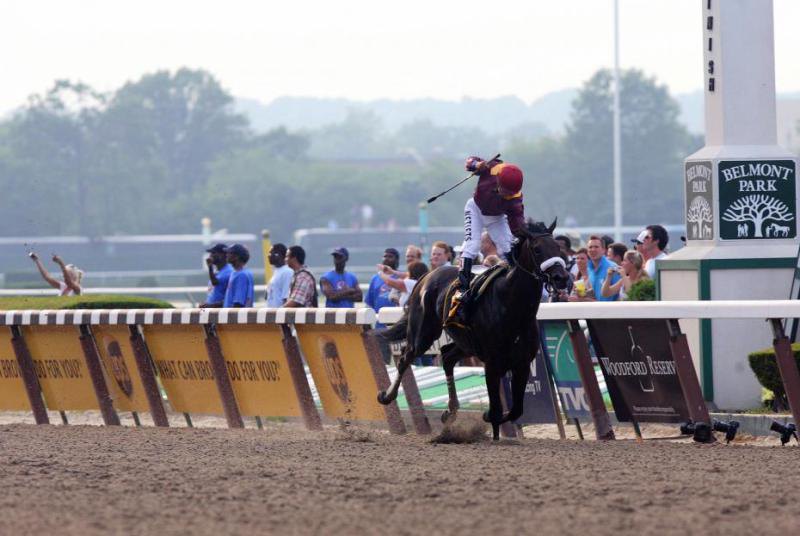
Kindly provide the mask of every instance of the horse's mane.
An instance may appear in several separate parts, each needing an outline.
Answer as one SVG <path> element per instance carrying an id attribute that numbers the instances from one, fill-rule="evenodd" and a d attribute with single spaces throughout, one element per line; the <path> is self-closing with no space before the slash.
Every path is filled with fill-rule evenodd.
<path id="1" fill-rule="evenodd" d="M 551 232 L 547 224 L 543 222 L 534 220 L 529 218 L 526 222 L 524 227 L 517 230 L 514 234 L 518 239 L 513 247 L 515 254 L 519 255 L 519 249 L 525 241 L 538 235 L 547 234 Z"/>
<path id="2" fill-rule="evenodd" d="M 537 234 L 548 233 L 550 232 L 548 226 L 544 222 L 536 221 L 528 219 L 525 226 L 526 231 L 531 234 Z"/>

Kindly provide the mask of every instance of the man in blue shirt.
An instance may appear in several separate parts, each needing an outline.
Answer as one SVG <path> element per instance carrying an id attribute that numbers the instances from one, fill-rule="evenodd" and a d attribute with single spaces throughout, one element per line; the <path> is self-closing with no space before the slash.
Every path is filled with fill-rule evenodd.
<path id="1" fill-rule="evenodd" d="M 389 298 L 392 288 L 383 281 L 379 274 L 375 274 L 371 280 L 365 300 L 366 304 L 378 313 L 381 308 L 386 307 L 395 307 L 398 305 Z M 387 248 L 384 252 L 382 264 L 396 270 L 399 265 L 399 253 L 397 249 L 393 248 Z M 379 337 L 377 340 L 384 362 L 388 364 L 392 361 L 390 343 Z M 375 329 L 386 328 L 385 324 L 376 321 Z M 397 278 L 397 275 L 392 275 L 393 280 Z"/>
<path id="2" fill-rule="evenodd" d="M 326 297 L 326 301 L 325 306 L 332 308 L 353 308 L 354 302 L 362 301 L 362 292 L 359 286 L 358 281 L 354 274 L 345 271 L 346 262 L 349 258 L 349 253 L 347 249 L 343 247 L 339 247 L 331 251 L 334 263 L 334 270 L 329 271 L 320 278 L 320 287 L 322 292 Z"/>
<path id="3" fill-rule="evenodd" d="M 617 301 L 619 297 L 619 293 L 609 297 L 603 297 L 601 291 L 603 283 L 610 268 L 617 268 L 616 264 L 608 259 L 604 254 L 606 250 L 602 240 L 599 236 L 594 235 L 589 237 L 587 244 L 587 250 L 589 259 L 587 266 L 589 279 L 597 301 Z M 612 284 L 616 283 L 621 277 L 619 273 L 614 273 L 610 282 Z"/>
<path id="4" fill-rule="evenodd" d="M 223 306 L 226 291 L 233 268 L 228 264 L 225 252 L 227 248 L 226 244 L 219 243 L 206 250 L 209 254 L 206 260 L 209 276 L 209 292 L 205 301 L 200 307 L 205 308 L 217 308 Z"/>
<path id="5" fill-rule="evenodd" d="M 250 256 L 249 252 L 246 247 L 240 244 L 236 244 L 226 249 L 227 257 L 228 261 L 233 269 L 224 298 L 223 307 L 252 307 L 254 296 L 254 279 L 251 271 L 245 268 Z"/>
<path id="6" fill-rule="evenodd" d="M 377 313 L 383 307 L 394 307 L 398 305 L 389 298 L 392 288 L 381 279 L 380 275 L 376 274 L 371 280 L 365 300 L 366 304 L 374 309 Z M 384 252 L 382 264 L 388 266 L 394 270 L 397 270 L 399 263 L 399 252 L 394 248 L 387 248 Z M 386 326 L 380 323 L 376 323 L 376 328 L 382 328 Z M 396 274 L 393 278 L 397 278 Z"/>

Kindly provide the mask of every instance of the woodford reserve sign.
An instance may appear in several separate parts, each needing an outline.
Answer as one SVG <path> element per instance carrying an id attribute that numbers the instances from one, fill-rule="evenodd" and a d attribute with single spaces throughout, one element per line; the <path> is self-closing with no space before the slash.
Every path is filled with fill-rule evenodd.
<path id="1" fill-rule="evenodd" d="M 714 221 L 713 212 L 714 200 L 713 196 L 712 165 L 711 161 L 686 162 L 685 169 L 685 190 L 686 210 L 685 215 L 687 240 L 710 240 L 714 238 Z"/>
<path id="2" fill-rule="evenodd" d="M 753 160 L 751 161 L 720 161 L 718 165 L 719 211 L 720 238 L 725 240 L 796 238 L 796 205 L 795 164 L 793 160 Z"/>

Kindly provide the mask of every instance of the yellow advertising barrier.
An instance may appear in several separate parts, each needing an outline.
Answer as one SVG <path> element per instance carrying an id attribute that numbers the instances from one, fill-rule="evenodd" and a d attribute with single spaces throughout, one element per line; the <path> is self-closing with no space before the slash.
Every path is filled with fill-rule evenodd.
<path id="1" fill-rule="evenodd" d="M 33 361 L 34 368 L 48 409 L 60 411 L 75 410 L 96 410 L 100 408 L 97 399 L 86 364 L 84 355 L 79 339 L 79 328 L 75 326 L 48 326 L 24 326 L 22 331 Z"/>
<path id="2" fill-rule="evenodd" d="M 158 376 L 173 409 L 179 412 L 219 415 L 223 414 L 222 402 L 214 380 L 214 374 L 206 351 L 204 330 L 202 325 L 144 325 L 145 340 L 152 356 Z"/>
<path id="3" fill-rule="evenodd" d="M 243 427 L 242 415 L 301 417 L 308 429 L 319 430 L 322 426 L 303 365 L 304 354 L 328 417 L 388 422 L 391 433 L 405 433 L 405 425 L 396 405 L 380 406 L 375 394 L 389 385 L 388 374 L 371 340 L 363 331 L 376 319 L 372 309 L 250 309 L 16 311 L 0 312 L 0 325 L 10 327 L 10 338 L 0 340 L 0 410 L 32 410 L 38 424 L 48 422 L 43 399 L 49 410 L 100 410 L 106 425 L 119 425 L 117 411 L 150 412 L 156 426 L 168 425 L 154 370 L 175 412 L 224 415 L 230 427 Z"/>
<path id="4" fill-rule="evenodd" d="M 245 325 L 227 324 L 217 326 L 217 332 L 223 352 L 226 366 L 241 414 L 247 416 L 275 416 L 298 417 L 302 415 L 284 350 L 280 325 Z"/>
<path id="5" fill-rule="evenodd" d="M 376 395 L 379 389 L 370 365 L 362 337 L 363 325 L 328 325 L 296 324 L 297 335 L 327 417 L 375 421 L 386 420 L 385 408 L 377 402 Z"/>
<path id="6" fill-rule="evenodd" d="M 91 329 L 99 352 L 106 382 L 115 410 L 122 411 L 149 412 L 150 408 L 134 356 L 134 351 L 131 345 L 129 329 L 126 325 L 93 325 Z"/>
<path id="7" fill-rule="evenodd" d="M 30 411 L 31 407 L 25 389 L 24 384 L 17 360 L 11 341 L 9 330 L 4 327 L 0 341 L 0 410 L 15 411 Z"/>

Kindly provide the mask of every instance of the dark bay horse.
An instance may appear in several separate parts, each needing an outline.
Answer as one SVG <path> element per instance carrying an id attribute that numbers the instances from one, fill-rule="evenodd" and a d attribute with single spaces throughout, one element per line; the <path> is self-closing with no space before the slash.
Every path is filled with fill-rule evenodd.
<path id="1" fill-rule="evenodd" d="M 388 340 L 407 340 L 407 349 L 397 364 L 398 374 L 388 390 L 378 393 L 379 403 L 387 404 L 396 399 L 403 374 L 416 357 L 424 354 L 445 330 L 454 342 L 442 346 L 441 352 L 450 402 L 442 420 L 453 421 L 459 406 L 453 373 L 454 365 L 464 357 L 474 355 L 484 363 L 486 385 L 490 401 L 489 409 L 483 419 L 492 424 L 494 441 L 499 439 L 499 428 L 502 423 L 515 420 L 522 415 L 524 395 L 532 361 L 537 351 L 539 337 L 536 317 L 544 285 L 561 290 L 567 287 L 569 277 L 559 247 L 552 237 L 555 221 L 548 227 L 541 223 L 529 223 L 528 228 L 516 234 L 518 241 L 514 248 L 515 266 L 500 274 L 487 289 L 470 304 L 469 327 L 451 323 L 442 326 L 451 305 L 453 284 L 458 275 L 457 267 L 440 267 L 421 279 L 410 296 L 406 311 L 400 321 L 379 335 Z M 512 404 L 509 412 L 503 415 L 500 393 L 501 378 L 510 370 L 512 374 Z"/>

